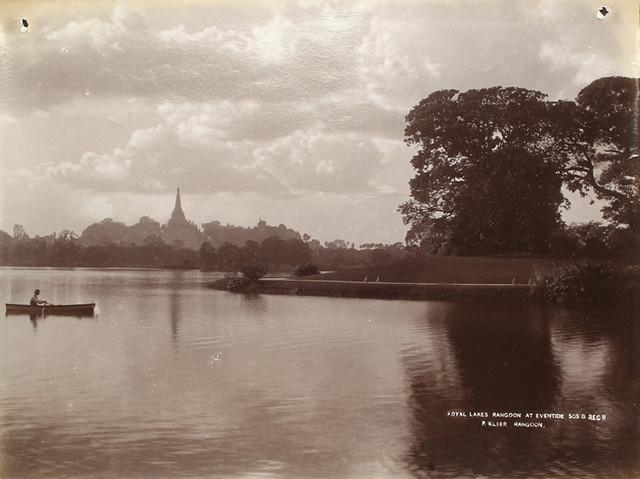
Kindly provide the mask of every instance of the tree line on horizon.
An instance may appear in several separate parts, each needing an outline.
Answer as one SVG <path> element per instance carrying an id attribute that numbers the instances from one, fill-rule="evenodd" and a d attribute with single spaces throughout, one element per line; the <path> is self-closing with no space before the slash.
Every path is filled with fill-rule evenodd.
<path id="1" fill-rule="evenodd" d="M 107 267 L 187 268 L 198 268 L 203 270 L 238 271 L 251 262 L 267 265 L 269 270 L 282 272 L 303 264 L 312 263 L 324 270 L 333 270 L 341 268 L 391 264 L 406 260 L 414 261 L 425 254 L 422 248 L 414 246 L 405 247 L 401 244 L 365 243 L 356 248 L 355 244 L 340 240 L 326 242 L 322 245 L 305 235 L 302 240 L 271 237 L 260 242 L 249 240 L 243 245 L 226 242 L 217 246 L 205 241 L 197 251 L 175 242 L 167 245 L 159 236 L 149 236 L 142 245 L 134 244 L 112 243 L 86 246 L 81 243 L 77 234 L 69 229 L 43 237 L 30 237 L 19 226 L 13 237 L 0 230 L 0 266 Z M 564 259 L 591 259 L 621 261 L 637 261 L 640 257 L 640 248 L 630 248 L 626 237 L 627 231 L 595 223 L 567 226 L 564 235 L 552 242 L 552 256 Z"/>
<path id="2" fill-rule="evenodd" d="M 262 219 L 254 227 L 245 227 L 228 224 L 224 225 L 217 221 L 203 223 L 200 227 L 194 223 L 188 221 L 182 224 L 161 224 L 157 221 L 144 215 L 136 224 L 128 225 L 122 222 L 107 218 L 86 227 L 79 236 L 78 241 L 85 246 L 103 246 L 112 243 L 124 245 L 143 245 L 147 242 L 156 242 L 161 240 L 168 244 L 178 247 L 186 247 L 196 251 L 205 241 L 217 246 L 227 242 L 242 246 L 248 240 L 261 241 L 273 235 L 285 239 L 300 239 L 301 235 L 296 231 L 286 227 L 283 223 L 277 226 L 269 225 Z"/>
<path id="3" fill-rule="evenodd" d="M 0 230 L 0 266 L 100 267 L 192 268 L 208 271 L 239 271 L 249 264 L 259 264 L 274 272 L 289 271 L 298 266 L 312 263 L 323 269 L 335 269 L 346 266 L 358 266 L 390 263 L 407 258 L 407 252 L 399 242 L 392 245 L 368 243 L 358 250 L 354 244 L 341 240 L 326 242 L 322 245 L 308 235 L 298 238 L 271 236 L 261 241 L 248 240 L 243 245 L 226 241 L 217 245 L 208 241 L 203 242 L 198 250 L 189 248 L 177 241 L 168 244 L 159 235 L 149 235 L 142 244 L 117 242 L 85 245 L 74 231 L 66 230 L 43 237 L 29 237 L 21 226 L 16 225 L 13 236 Z"/>

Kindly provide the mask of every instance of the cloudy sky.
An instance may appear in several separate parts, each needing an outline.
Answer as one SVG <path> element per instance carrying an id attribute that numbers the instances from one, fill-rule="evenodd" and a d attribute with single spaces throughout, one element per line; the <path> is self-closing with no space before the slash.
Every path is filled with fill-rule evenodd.
<path id="1" fill-rule="evenodd" d="M 635 0 L 607 2 L 612 13 L 600 22 L 595 15 L 600 3 L 589 0 L 493 1 L 376 1 L 137 1 L 3 1 L 0 22 L 0 228 L 10 232 L 14 223 L 22 223 L 31 235 L 71 228 L 79 232 L 90 223 L 108 216 L 131 224 L 145 214 L 165 223 L 171 211 L 176 187 L 181 186 L 186 216 L 198 223 L 213 220 L 251 226 L 261 217 L 273 224 L 282 223 L 323 240 L 402 242 L 406 230 L 395 208 L 407 199 L 412 151 L 403 143 L 404 116 L 413 105 L 433 91 L 445 88 L 466 89 L 500 85 L 538 89 L 555 98 L 573 98 L 580 89 L 603 75 L 634 75 L 636 14 Z M 566 214 L 568 220 L 596 218 L 597 212 L 582 201 Z M 31 25 L 26 33 L 19 30 L 23 16 Z"/>

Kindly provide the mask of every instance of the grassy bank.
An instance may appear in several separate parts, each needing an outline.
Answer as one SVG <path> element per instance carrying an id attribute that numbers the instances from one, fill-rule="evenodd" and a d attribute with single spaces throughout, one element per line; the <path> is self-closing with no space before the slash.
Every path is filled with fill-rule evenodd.
<path id="1" fill-rule="evenodd" d="M 379 265 L 348 269 L 306 277 L 306 279 L 318 279 L 352 281 L 363 281 L 365 277 L 370 282 L 380 281 L 385 282 L 430 283 L 498 284 L 510 284 L 515 280 L 515 284 L 527 284 L 538 273 L 550 270 L 557 261 L 541 258 L 457 257 L 434 256 L 421 259 L 385 265 Z"/>
<path id="2" fill-rule="evenodd" d="M 491 285 L 469 284 L 415 284 L 372 282 L 353 282 L 329 280 L 277 279 L 262 279 L 242 286 L 233 290 L 237 292 L 259 294 L 278 294 L 287 295 L 387 299 L 436 300 L 453 299 L 457 300 L 470 299 L 515 299 L 526 300 L 530 297 L 531 287 L 527 285 Z M 219 280 L 209 285 L 213 289 L 228 290 L 228 280 Z"/>
<path id="3" fill-rule="evenodd" d="M 528 301 L 571 303 L 606 303 L 627 302 L 637 297 L 640 290 L 640 270 L 634 265 L 588 262 L 576 262 L 536 258 L 442 257 L 428 257 L 421 260 L 340 270 L 334 272 L 296 278 L 263 278 L 259 280 L 240 277 L 230 280 L 224 279 L 208 285 L 216 289 L 250 293 L 391 299 L 415 299 L 419 300 L 448 299 L 456 300 L 475 299 L 514 299 Z"/>
<path id="4" fill-rule="evenodd" d="M 551 259 L 471 257 L 428 257 L 422 259 L 390 264 L 345 269 L 333 272 L 291 279 L 263 279 L 236 287 L 234 291 L 247 293 L 394 299 L 436 300 L 441 299 L 513 299 L 530 300 L 532 290 L 529 283 L 537 273 L 551 269 L 554 263 Z M 229 290 L 228 280 L 221 280 L 208 285 L 214 289 Z"/>

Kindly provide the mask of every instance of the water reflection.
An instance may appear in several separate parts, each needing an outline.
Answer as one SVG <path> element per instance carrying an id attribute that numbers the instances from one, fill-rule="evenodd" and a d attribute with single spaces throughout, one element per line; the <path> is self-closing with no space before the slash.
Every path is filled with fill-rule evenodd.
<path id="1" fill-rule="evenodd" d="M 181 314 L 180 304 L 181 300 L 179 293 L 179 281 L 184 278 L 184 273 L 181 271 L 173 271 L 172 280 L 168 287 L 170 291 L 168 296 L 169 298 L 169 315 L 171 331 L 172 342 L 175 348 L 178 345 L 179 325 Z"/>
<path id="2" fill-rule="evenodd" d="M 244 296 L 205 289 L 202 273 L 178 271 L 19 271 L 0 278 L 0 292 L 6 299 L 32 290 L 34 278 L 61 303 L 95 299 L 101 306 L 102 313 L 95 321 L 53 316 L 27 323 L 25 316 L 0 323 L 0 475 L 4 477 L 246 477 L 256 475 L 279 477 L 495 477 L 634 477 L 639 469 L 638 378 L 638 323 L 630 311 L 574 310 L 514 304 L 384 301 L 274 296 Z M 608 419 L 602 423 L 550 422 L 545 430 L 488 429 L 476 421 L 447 418 L 447 410 L 515 410 L 604 412 Z"/>
<path id="3" fill-rule="evenodd" d="M 554 359 L 548 322 L 539 306 L 524 306 L 520 304 L 487 304 L 480 307 L 471 303 L 451 304 L 447 332 L 461 376 L 465 407 L 469 409 L 486 410 L 524 410 L 546 411 L 551 408 L 559 386 L 559 372 Z"/>
<path id="4" fill-rule="evenodd" d="M 37 332 L 38 323 L 39 315 L 35 313 L 30 313 L 29 315 L 31 323 L 32 324 L 34 333 Z"/>
<path id="5" fill-rule="evenodd" d="M 638 322 L 633 309 L 577 308 L 558 308 L 554 312 L 551 322 L 553 345 L 562 373 L 563 381 L 558 400 L 566 411 L 606 415 L 606 421 L 583 427 L 575 425 L 557 430 L 554 439 L 564 445 L 566 453 L 571 455 L 576 464 L 588 464 L 604 477 L 613 475 L 611 471 L 625 472 L 626 477 L 633 477 L 640 469 L 640 392 L 638 378 L 638 365 L 640 342 Z"/>
<path id="6" fill-rule="evenodd" d="M 251 313 L 254 318 L 258 320 L 266 313 L 267 306 L 266 301 L 263 295 L 252 293 L 247 293 L 242 295 L 243 303 Z"/>
<path id="7" fill-rule="evenodd" d="M 458 374 L 456 389 L 440 390 L 434 387 L 433 368 L 424 367 L 429 364 L 419 357 L 406 357 L 405 364 L 410 385 L 413 420 L 413 440 L 408 453 L 408 462 L 414 471 L 437 470 L 442 473 L 448 472 L 454 476 L 463 472 L 459 467 L 476 474 L 508 470 L 510 465 L 518 466 L 519 458 L 525 460 L 537 438 L 530 433 L 511 443 L 513 431 L 489 430 L 480 426 L 480 420 L 469 420 L 447 417 L 447 411 L 507 412 L 512 411 L 548 411 L 553 409 L 554 399 L 559 387 L 559 372 L 553 355 L 548 324 L 539 308 L 508 304 L 450 303 L 444 319 L 427 317 L 424 321 L 431 321 L 430 329 L 441 329 L 443 333 L 439 339 L 448 344 L 449 358 Z M 474 441 L 468 439 L 469 434 L 477 436 Z M 479 443 L 488 447 L 478 447 Z"/>
<path id="8" fill-rule="evenodd" d="M 409 468 L 418 476 L 458 477 L 465 474 L 495 477 L 631 477 L 638 471 L 638 432 L 637 413 L 638 383 L 634 368 L 638 350 L 637 326 L 626 316 L 630 312 L 590 311 L 585 317 L 585 311 L 517 305 L 460 303 L 448 305 L 445 316 L 428 315 L 422 320 L 429 331 L 441 331 L 437 339 L 449 345 L 436 353 L 433 349 L 405 351 L 404 362 L 410 390 L 409 402 L 412 415 L 412 439 L 406 458 Z M 447 411 L 516 412 L 571 412 L 604 413 L 610 418 L 605 423 L 558 421 L 545 422 L 545 430 L 482 427 L 480 419 L 448 418 Z M 448 388 L 439 387 L 438 371 L 433 366 L 434 355 L 441 361 L 452 361 L 457 375 L 448 378 Z"/>

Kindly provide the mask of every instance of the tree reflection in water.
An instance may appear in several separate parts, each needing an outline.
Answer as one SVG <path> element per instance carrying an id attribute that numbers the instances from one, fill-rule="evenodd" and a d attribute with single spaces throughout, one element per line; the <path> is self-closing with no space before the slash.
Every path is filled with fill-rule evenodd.
<path id="1" fill-rule="evenodd" d="M 456 476 L 468 474 L 486 474 L 492 477 L 586 477 L 593 474 L 599 475 L 605 467 L 610 467 L 607 477 L 630 477 L 629 472 L 638 470 L 637 425 L 633 428 L 632 396 L 638 393 L 637 374 L 633 375 L 633 358 L 637 356 L 637 334 L 619 326 L 630 321 L 620 321 L 617 326 L 612 325 L 608 315 L 591 314 L 588 326 L 574 324 L 578 313 L 535 305 L 500 303 L 451 303 L 442 317 L 425 319 L 429 330 L 443 330 L 439 340 L 447 343 L 434 362 L 433 350 L 411 351 L 404 358 L 409 384 L 413 440 L 406 457 L 409 468 L 419 476 Z M 617 409 L 626 413 L 605 423 L 543 420 L 545 429 L 511 427 L 513 419 L 488 418 L 495 423 L 506 421 L 509 427 L 483 427 L 479 418 L 455 418 L 446 416 L 448 411 L 509 412 L 613 412 Z M 598 337 L 598 348 L 604 352 L 606 359 L 599 367 L 602 371 L 580 372 L 569 367 L 575 360 L 575 343 L 565 348 L 567 340 L 582 345 Z M 586 390 L 569 392 L 565 385 L 571 381 L 588 385 Z M 613 390 L 622 392 L 622 397 L 608 397 L 603 390 L 611 380 Z M 448 369 L 448 378 L 438 378 L 438 368 Z M 618 387 L 626 381 L 630 387 Z"/>

